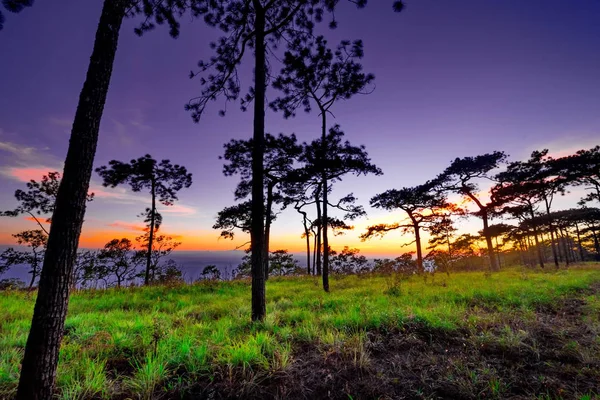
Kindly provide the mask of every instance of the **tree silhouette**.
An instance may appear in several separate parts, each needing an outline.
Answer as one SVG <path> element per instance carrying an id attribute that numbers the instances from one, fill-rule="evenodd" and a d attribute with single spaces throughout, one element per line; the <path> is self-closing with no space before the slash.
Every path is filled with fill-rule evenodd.
<path id="1" fill-rule="evenodd" d="M 107 287 L 110 282 L 108 279 L 113 276 L 116 280 L 116 286 L 120 287 L 125 281 L 134 279 L 136 274 L 137 265 L 134 248 L 131 240 L 125 238 L 120 239 L 114 239 L 105 244 L 104 248 L 99 251 L 98 259 L 97 271 L 99 278 L 105 280 Z"/>
<path id="2" fill-rule="evenodd" d="M 147 286 L 151 281 L 150 277 L 152 261 L 153 242 L 157 219 L 156 200 L 166 206 L 172 206 L 177 199 L 177 192 L 182 189 L 191 187 L 192 181 L 192 174 L 187 172 L 186 168 L 177 164 L 173 164 L 168 160 L 163 160 L 159 163 L 148 154 L 144 156 L 126 163 L 112 159 L 107 166 L 101 166 L 95 170 L 103 179 L 103 186 L 113 188 L 122 184 L 128 184 L 135 193 L 144 190 L 149 190 L 151 198 L 151 206 L 143 215 L 149 224 L 144 282 Z"/>
<path id="3" fill-rule="evenodd" d="M 561 174 L 555 166 L 556 161 L 547 155 L 549 150 L 533 151 L 529 160 L 513 162 L 508 165 L 506 170 L 497 174 L 496 178 L 499 182 L 493 190 L 496 200 L 502 203 L 518 201 L 527 203 L 527 197 L 533 203 L 543 203 L 546 215 L 550 215 L 554 197 L 558 194 L 564 195 L 569 180 Z M 555 241 L 555 231 L 551 223 L 549 227 L 552 251 L 555 265 L 558 269 L 558 260 Z"/>
<path id="4" fill-rule="evenodd" d="M 188 8 L 188 2 L 155 0 L 104 0 L 103 6 L 95 37 L 94 45 L 84 84 L 80 94 L 71 133 L 61 182 L 56 197 L 55 208 L 40 280 L 30 331 L 25 349 L 16 399 L 21 400 L 47 399 L 51 397 L 55 380 L 59 349 L 64 331 L 64 321 L 66 316 L 74 264 L 85 211 L 85 207 L 97 144 L 99 128 L 108 90 L 122 22 L 125 16 L 145 15 L 146 19 L 142 26 L 149 29 L 154 25 L 152 18 L 158 24 L 169 23 L 171 36 L 177 37 L 179 25 L 176 17 Z M 32 0 L 3 0 L 3 6 L 17 7 L 16 11 L 32 4 Z M 141 27 L 137 32 L 142 33 Z"/>
<path id="5" fill-rule="evenodd" d="M 3 0 L 2 3 L 3 7 L 8 11 L 12 13 L 20 13 L 23 9 L 33 6 L 34 0 Z M 3 13 L 0 8 L 0 32 L 4 26 L 5 18 Z"/>
<path id="6" fill-rule="evenodd" d="M 163 266 L 160 261 L 169 256 L 174 250 L 183 243 L 176 241 L 173 237 L 165 235 L 158 235 L 153 238 L 152 252 L 150 256 L 151 261 L 150 268 L 150 282 L 154 282 Z M 149 229 L 145 234 L 137 237 L 136 240 L 141 246 L 142 250 L 137 250 L 136 257 L 140 259 L 148 260 L 149 236 Z"/>
<path id="7" fill-rule="evenodd" d="M 507 156 L 502 151 L 494 151 L 494 152 L 472 157 L 456 158 L 433 182 L 443 190 L 459 194 L 466 199 L 475 203 L 479 210 L 473 213 L 482 219 L 484 235 L 487 246 L 491 271 L 497 271 L 499 268 L 494 252 L 494 248 L 488 230 L 490 213 L 493 209 L 494 205 L 491 201 L 486 203 L 478 196 L 479 186 L 476 180 L 492 180 L 490 173 L 506 160 Z"/>
<path id="8" fill-rule="evenodd" d="M 63 334 L 74 264 L 83 220 L 97 142 L 100 122 L 108 90 L 121 24 L 126 12 L 126 7 L 130 2 L 126 0 L 105 0 L 96 33 L 94 45 L 85 81 L 80 96 L 74 120 L 61 183 L 57 192 L 54 212 L 47 245 L 32 322 L 25 350 L 16 398 L 20 400 L 34 400 L 51 398 L 55 379 L 59 349 Z"/>
<path id="9" fill-rule="evenodd" d="M 575 154 L 557 159 L 553 161 L 553 167 L 570 182 L 582 186 L 591 191 L 588 195 L 581 199 L 580 204 L 584 205 L 587 203 L 595 201 L 600 203 L 600 145 L 587 150 L 578 150 Z"/>
<path id="10" fill-rule="evenodd" d="M 275 213 L 273 207 L 275 203 L 280 203 L 284 200 L 277 187 L 288 179 L 295 163 L 302 151 L 302 147 L 298 143 L 294 134 L 288 136 L 281 134 L 277 135 L 265 134 L 265 141 L 264 165 L 263 170 L 266 195 L 264 247 L 265 255 L 269 254 L 270 231 Z M 245 199 L 251 195 L 252 183 L 252 155 L 253 139 L 247 140 L 238 140 L 234 139 L 224 145 L 225 151 L 221 158 L 227 161 L 223 168 L 224 176 L 240 175 L 241 180 L 235 191 L 235 200 Z M 268 257 L 265 256 L 266 263 L 265 268 L 265 280 L 268 276 Z M 252 215 L 245 209 L 238 219 L 244 220 L 243 215 Z M 236 210 L 232 208 L 227 208 L 224 215 L 233 215 L 229 212 Z M 217 223 L 215 229 L 220 229 L 221 224 Z"/>
<path id="11" fill-rule="evenodd" d="M 344 134 L 341 130 L 339 125 L 334 125 L 325 137 L 315 140 L 305 145 L 305 149 L 299 160 L 304 163 L 303 168 L 298 169 L 296 181 L 307 182 L 312 186 L 316 204 L 319 206 L 318 196 L 321 191 L 330 192 L 334 183 L 342 180 L 345 175 L 352 174 L 357 176 L 370 174 L 379 175 L 384 174 L 377 166 L 372 163 L 364 146 L 354 146 L 348 141 L 343 141 Z M 345 219 L 354 219 L 365 214 L 363 207 L 353 207 L 343 208 L 345 204 L 353 204 L 356 199 L 353 194 L 349 194 L 336 204 L 327 200 L 327 206 L 340 208 L 346 211 Z M 323 262 L 323 289 L 329 292 L 329 268 Z M 323 214 L 318 217 L 323 225 L 329 224 L 330 219 Z M 327 247 L 328 243 L 323 242 L 324 253 L 330 251 Z M 328 198 L 323 192 L 323 198 Z"/>
<path id="12" fill-rule="evenodd" d="M 321 169 L 322 201 L 321 228 L 323 243 L 323 286 L 328 292 L 329 250 L 328 227 L 328 205 L 327 156 L 327 116 L 331 113 L 331 109 L 337 101 L 348 99 L 354 95 L 365 91 L 369 85 L 374 79 L 374 75 L 364 73 L 358 60 L 364 56 L 362 41 L 343 41 L 337 48 L 335 52 L 327 47 L 327 42 L 323 36 L 318 36 L 313 40 L 308 41 L 302 37 L 297 37 L 289 43 L 283 62 L 284 66 L 279 77 L 274 81 L 274 87 L 282 91 L 283 96 L 270 103 L 271 108 L 283 111 L 285 117 L 294 116 L 297 108 L 302 107 L 306 113 L 312 110 L 312 102 L 316 106 L 321 117 Z"/>
<path id="13" fill-rule="evenodd" d="M 195 1 L 191 11 L 197 16 L 203 16 L 206 23 L 223 31 L 226 35 L 210 45 L 216 54 L 207 62 L 199 61 L 199 72 L 189 74 L 192 78 L 208 71 L 214 72 L 201 77 L 202 90 L 200 96 L 191 100 L 187 107 L 195 121 L 199 121 L 208 103 L 222 97 L 226 102 L 238 99 L 241 93 L 238 68 L 248 51 L 254 49 L 254 85 L 241 101 L 242 110 L 246 108 L 250 102 L 254 102 L 253 146 L 252 155 L 252 213 L 251 244 L 253 248 L 262 250 L 252 252 L 252 320 L 263 320 L 266 314 L 265 286 L 263 269 L 265 264 L 264 259 L 264 211 L 263 159 L 265 144 L 265 110 L 266 90 L 268 82 L 267 53 L 272 54 L 281 41 L 291 42 L 298 37 L 310 38 L 315 24 L 321 22 L 325 12 L 333 13 L 338 1 L 322 0 L 234 0 L 226 2 L 205 1 Z M 349 0 L 360 8 L 366 6 L 366 0 Z M 402 2 L 394 1 L 394 11 L 402 10 Z M 338 24 L 333 19 L 329 26 L 334 27 Z M 226 111 L 220 110 L 222 116 Z"/>
<path id="14" fill-rule="evenodd" d="M 0 216 L 5 216 L 14 217 L 23 214 L 28 214 L 39 226 L 47 236 L 48 232 L 37 217 L 44 215 L 52 215 L 55 208 L 56 198 L 60 184 L 61 174 L 55 171 L 43 176 L 40 182 L 31 179 L 26 185 L 29 190 L 25 191 L 19 189 L 16 190 L 14 196 L 20 204 L 14 210 L 8 211 L 0 212 Z M 87 197 L 87 201 L 92 201 L 94 196 L 91 192 Z M 50 223 L 52 218 L 46 216 L 45 222 Z"/>
<path id="15" fill-rule="evenodd" d="M 420 231 L 423 226 L 434 221 L 438 216 L 438 211 L 452 207 L 440 192 L 433 191 L 433 185 L 429 182 L 425 184 L 409 188 L 395 189 L 389 190 L 373 197 L 370 202 L 371 206 L 377 208 L 381 208 L 390 211 L 397 209 L 404 211 L 409 219 L 408 224 L 403 224 L 399 222 L 390 224 L 380 224 L 367 227 L 367 232 L 361 235 L 361 239 L 365 240 L 373 236 L 381 236 L 390 231 L 398 229 L 402 229 L 403 231 L 412 230 L 415 236 L 415 241 L 417 252 L 417 265 L 419 274 L 424 272 L 422 247 Z"/>
<path id="16" fill-rule="evenodd" d="M 28 287 L 30 289 L 32 288 L 40 272 L 44 256 L 45 249 L 47 244 L 47 235 L 41 230 L 31 230 L 27 231 L 23 231 L 13 235 L 17 240 L 17 244 L 28 246 L 31 250 L 27 257 L 27 263 L 30 267 L 31 278 Z"/>

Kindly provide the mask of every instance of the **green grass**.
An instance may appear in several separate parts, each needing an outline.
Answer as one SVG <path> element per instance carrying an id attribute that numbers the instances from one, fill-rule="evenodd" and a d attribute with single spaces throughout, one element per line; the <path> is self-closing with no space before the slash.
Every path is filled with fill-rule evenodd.
<path id="1" fill-rule="evenodd" d="M 293 349 L 303 342 L 310 342 L 325 348 L 343 348 L 350 363 L 360 366 L 369 364 L 369 355 L 363 351 L 366 331 L 377 329 L 396 329 L 408 323 L 419 323 L 435 329 L 447 330 L 475 327 L 482 330 L 481 341 L 486 341 L 485 326 L 499 324 L 507 315 L 532 316 L 536 307 L 547 306 L 600 280 L 600 270 L 597 265 L 550 272 L 525 272 L 515 269 L 487 276 L 483 273 L 457 273 L 449 277 L 438 275 L 433 281 L 415 277 L 403 282 L 399 290 L 390 290 L 390 276 L 335 276 L 331 281 L 331 293 L 324 293 L 316 278 L 271 278 L 267 284 L 267 319 L 262 323 L 250 324 L 250 288 L 248 282 L 228 282 L 168 287 L 133 288 L 78 292 L 72 296 L 60 358 L 57 382 L 60 397 L 64 399 L 109 398 L 117 392 L 135 393 L 139 398 L 151 398 L 154 391 L 177 386 L 185 387 L 201 376 L 210 378 L 214 371 L 238 368 L 247 373 L 283 371 L 293 363 Z M 26 339 L 35 297 L 23 292 L 11 292 L 0 295 L 0 398 L 10 398 L 16 390 L 19 365 Z M 507 346 L 521 342 L 524 334 L 507 326 L 502 333 Z M 502 382 L 490 380 L 490 391 L 500 396 L 504 388 Z M 589 296 L 588 307 L 598 310 L 600 306 L 597 296 Z"/>

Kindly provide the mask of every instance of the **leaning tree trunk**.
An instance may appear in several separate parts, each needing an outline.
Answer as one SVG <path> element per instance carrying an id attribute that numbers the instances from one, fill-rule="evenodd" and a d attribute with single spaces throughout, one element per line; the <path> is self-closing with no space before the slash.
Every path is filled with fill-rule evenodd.
<path id="1" fill-rule="evenodd" d="M 156 210 L 156 186 L 154 176 L 151 182 L 151 198 L 152 196 L 151 205 L 151 217 L 149 235 L 148 245 L 147 250 L 146 267 L 144 283 L 147 286 L 150 282 L 150 274 L 152 259 L 152 254 L 154 235 L 155 226 Z"/>
<path id="2" fill-rule="evenodd" d="M 326 169 L 327 161 L 326 125 L 326 111 L 321 108 L 322 118 L 322 166 L 321 164 L 322 171 L 323 199 L 322 222 L 323 250 L 323 272 L 322 276 L 323 284 L 323 288 L 325 292 L 329 292 L 329 256 L 328 233 L 328 191 L 327 168 Z"/>
<path id="3" fill-rule="evenodd" d="M 264 155 L 264 141 L 266 73 L 265 34 L 265 12 L 259 0 L 253 0 L 255 8 L 255 85 L 253 142 L 252 155 L 252 202 L 251 207 L 252 211 L 251 224 L 251 246 L 252 250 L 251 261 L 252 289 L 252 308 L 251 317 L 253 321 L 263 321 L 266 315 L 266 294 L 264 264 L 264 212 L 264 167 L 263 163 Z"/>
<path id="4" fill-rule="evenodd" d="M 421 241 L 419 224 L 415 218 L 411 215 L 409 215 L 412 221 L 415 234 L 415 239 L 417 254 L 417 267 L 419 275 L 424 273 L 423 258 Z"/>
<path id="5" fill-rule="evenodd" d="M 490 262 L 490 267 L 491 271 L 499 271 L 499 267 L 495 255 L 494 248 L 489 231 L 489 227 L 487 210 L 484 208 L 482 208 L 481 211 L 484 229 L 483 230 L 485 238 L 488 251 L 488 255 Z"/>
<path id="6" fill-rule="evenodd" d="M 21 400 L 45 400 L 52 399 L 60 346 L 64 331 L 64 323 L 67 313 L 73 268 L 85 212 L 86 202 L 97 144 L 99 127 L 108 90 L 118 41 L 120 27 L 124 16 L 127 0 L 105 0 L 96 34 L 94 46 L 85 82 L 81 91 L 73 125 L 62 178 L 57 195 L 50 230 L 31 327 L 24 353 L 16 399 Z"/>

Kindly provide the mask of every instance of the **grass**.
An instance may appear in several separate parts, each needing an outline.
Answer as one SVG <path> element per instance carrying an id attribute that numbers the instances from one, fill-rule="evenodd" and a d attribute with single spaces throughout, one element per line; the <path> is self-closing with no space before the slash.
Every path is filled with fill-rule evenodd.
<path id="1" fill-rule="evenodd" d="M 492 343 L 502 349 L 526 349 L 535 355 L 536 343 L 527 330 L 516 325 L 513 321 L 534 321 L 539 308 L 554 308 L 566 297 L 577 295 L 585 300 L 587 326 L 598 333 L 600 304 L 597 294 L 580 294 L 596 282 L 600 282 L 600 269 L 597 264 L 551 272 L 508 270 L 488 276 L 483 273 L 459 273 L 426 281 L 416 276 L 398 286 L 390 285 L 390 276 L 335 276 L 331 281 L 331 293 L 324 293 L 316 278 L 270 278 L 267 284 L 267 319 L 262 323 L 250 324 L 250 290 L 248 282 L 237 281 L 168 287 L 132 288 L 77 292 L 72 296 L 60 358 L 57 382 L 57 395 L 62 399 L 108 398 L 128 394 L 147 400 L 161 393 L 183 392 L 198 382 L 244 380 L 249 391 L 266 377 L 284 373 L 297 363 L 303 345 L 315 347 L 323 358 L 339 356 L 341 361 L 359 370 L 373 368 L 375 350 L 369 350 L 371 332 L 402 331 L 406 326 L 417 324 L 436 332 L 472 332 L 474 346 L 488 346 Z M 16 390 L 19 368 L 35 298 L 25 292 L 9 292 L 0 296 L 0 398 L 11 398 Z M 504 382 L 493 369 L 475 371 L 454 360 L 452 378 L 460 385 L 477 386 L 491 398 L 501 397 L 510 387 L 510 382 Z M 561 351 L 589 361 L 596 354 L 572 339 L 566 338 Z M 347 393 L 346 398 L 357 398 L 355 394 Z M 582 399 L 594 394 L 580 393 Z"/>

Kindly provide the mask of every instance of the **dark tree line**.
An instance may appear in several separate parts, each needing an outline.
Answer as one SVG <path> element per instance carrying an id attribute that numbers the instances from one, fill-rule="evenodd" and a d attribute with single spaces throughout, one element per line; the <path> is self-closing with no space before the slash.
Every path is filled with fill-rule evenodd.
<path id="1" fill-rule="evenodd" d="M 499 151 L 472 157 L 457 158 L 438 176 L 424 184 L 412 188 L 392 189 L 371 198 L 372 206 L 392 211 L 397 209 L 405 212 L 407 219 L 403 222 L 370 226 L 361 238 L 366 239 L 397 229 L 414 232 L 417 251 L 418 270 L 423 271 L 423 260 L 428 258 L 435 259 L 441 268 L 447 268 L 452 264 L 459 264 L 459 260 L 480 263 L 484 247 L 488 266 L 494 272 L 502 265 L 500 239 L 512 245 L 511 249 L 518 249 L 521 263 L 531 264 L 532 254 L 540 267 L 544 268 L 548 259 L 547 250 L 549 248 L 554 265 L 558 268 L 561 262 L 566 264 L 600 258 L 598 235 L 598 209 L 588 206 L 599 200 L 600 178 L 600 145 L 588 150 L 581 150 L 569 156 L 554 158 L 548 155 L 548 150 L 534 151 L 528 160 L 507 163 L 507 156 Z M 579 201 L 580 209 L 553 211 L 553 203 L 557 196 L 562 196 L 573 186 L 586 188 L 590 192 Z M 456 237 L 452 218 L 463 218 L 469 214 L 482 219 L 483 228 L 478 235 L 466 234 Z M 430 233 L 430 253 L 423 257 L 419 231 L 422 227 Z M 474 204 L 474 212 L 447 201 L 450 194 L 460 195 L 463 203 Z M 512 224 L 501 223 L 491 224 L 492 218 L 516 222 Z"/>

